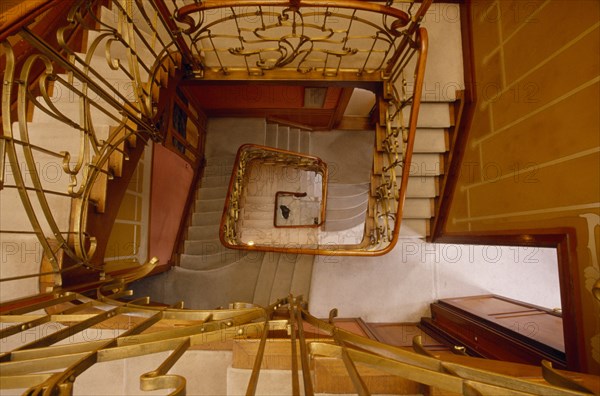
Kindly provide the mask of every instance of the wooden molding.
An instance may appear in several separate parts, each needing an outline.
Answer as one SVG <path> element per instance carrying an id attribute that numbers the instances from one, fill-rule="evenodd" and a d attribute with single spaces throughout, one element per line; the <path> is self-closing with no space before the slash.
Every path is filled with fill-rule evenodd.
<path id="1" fill-rule="evenodd" d="M 567 368 L 571 370 L 585 372 L 587 368 L 585 361 L 586 352 L 584 343 L 583 324 L 583 315 L 581 303 L 581 284 L 579 280 L 576 237 L 576 231 L 572 228 L 548 228 L 542 229 L 468 233 L 445 233 L 437 238 L 435 242 L 442 243 L 473 244 L 478 245 L 496 245 L 550 247 L 557 249 L 558 267 L 564 331 Z"/>
<path id="2" fill-rule="evenodd" d="M 440 179 L 440 193 L 436 201 L 435 215 L 432 219 L 430 225 L 431 233 L 429 238 L 430 242 L 436 242 L 444 232 L 456 188 L 472 122 L 476 107 L 477 99 L 475 87 L 475 80 L 472 19 L 471 0 L 460 4 L 462 45 L 465 89 L 457 94 L 457 106 L 454 110 L 455 123 L 450 132 L 450 151 L 447 155 L 446 168 L 444 174 Z"/>

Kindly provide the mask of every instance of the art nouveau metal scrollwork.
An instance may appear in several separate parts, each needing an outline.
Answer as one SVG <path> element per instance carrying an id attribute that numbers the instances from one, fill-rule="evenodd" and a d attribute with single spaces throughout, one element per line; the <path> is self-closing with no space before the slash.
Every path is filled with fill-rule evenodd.
<path id="1" fill-rule="evenodd" d="M 19 36 L 36 51 L 23 62 L 16 63 L 12 41 L 2 41 L 3 56 L 6 60 L 2 95 L 1 178 L 5 204 L 10 191 L 18 192 L 24 209 L 21 216 L 29 218 L 28 225 L 21 221 L 9 228 L 4 223 L 1 232 L 7 234 L 36 236 L 55 277 L 55 285 L 61 285 L 59 254 L 65 254 L 74 264 L 69 270 L 82 266 L 102 272 L 102 268 L 92 261 L 96 252 L 96 239 L 86 231 L 88 211 L 102 203 L 95 195 L 95 187 L 100 179 L 110 179 L 114 176 L 108 165 L 117 155 L 127 159 L 127 144 L 137 139 L 141 144 L 149 139 L 162 140 L 161 132 L 156 122 L 160 92 L 181 68 L 182 53 L 175 44 L 175 39 L 160 17 L 153 2 L 138 0 L 122 0 L 113 2 L 110 18 L 100 18 L 100 2 L 80 1 L 69 11 L 68 24 L 57 31 L 58 48 L 49 44 L 26 27 L 18 31 Z M 87 52 L 74 46 L 70 38 L 75 30 L 87 40 Z M 54 173 L 52 179 L 43 173 L 51 169 Z M 110 80 L 102 70 L 112 71 Z M 16 114 L 11 112 L 11 106 L 17 106 Z M 34 124 L 29 122 L 33 110 Z M 39 64 L 43 70 L 38 76 Z"/>

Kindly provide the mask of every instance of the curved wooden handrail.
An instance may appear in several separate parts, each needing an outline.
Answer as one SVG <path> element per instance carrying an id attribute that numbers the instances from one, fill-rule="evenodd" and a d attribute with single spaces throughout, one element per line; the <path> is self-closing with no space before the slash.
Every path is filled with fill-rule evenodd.
<path id="1" fill-rule="evenodd" d="M 397 29 L 406 26 L 411 20 L 407 13 L 399 9 L 379 4 L 356 0 L 339 0 L 335 1 L 309 0 L 283 1 L 279 0 L 266 2 L 258 0 L 209 0 L 194 4 L 190 4 L 179 9 L 176 15 L 177 20 L 184 23 L 188 23 L 190 15 L 197 12 L 220 8 L 241 7 L 262 6 L 267 5 L 271 7 L 284 7 L 301 8 L 305 7 L 316 8 L 329 8 L 333 7 L 338 8 L 359 10 L 379 13 L 398 19 L 396 23 L 393 27 Z M 424 3 L 430 2 L 433 0 L 425 0 Z"/>
<path id="2" fill-rule="evenodd" d="M 30 24 L 39 16 L 50 9 L 58 5 L 64 6 L 65 2 L 73 3 L 73 0 L 31 0 L 27 1 L 24 1 L 7 10 L 2 12 L 2 17 L 3 21 L 0 25 L 0 41 L 4 40 L 8 37 L 14 34 L 22 28 Z"/>

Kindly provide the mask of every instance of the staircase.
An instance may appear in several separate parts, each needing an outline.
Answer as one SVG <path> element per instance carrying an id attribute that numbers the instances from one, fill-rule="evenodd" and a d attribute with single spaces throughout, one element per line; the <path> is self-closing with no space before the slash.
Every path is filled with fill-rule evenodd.
<path id="1" fill-rule="evenodd" d="M 252 252 L 224 248 L 219 239 L 219 225 L 237 148 L 246 143 L 265 145 L 273 144 L 278 148 L 308 153 L 310 149 L 309 132 L 270 123 L 258 118 L 215 118 L 208 121 L 206 152 L 207 159 L 204 174 L 197 187 L 197 197 L 180 260 L 180 266 L 174 267 L 167 273 L 138 281 L 131 286 L 137 294 L 149 295 L 154 300 L 170 304 L 183 300 L 188 308 L 208 309 L 226 305 L 233 301 L 250 302 L 265 306 L 281 297 L 289 294 L 309 296 L 314 256 L 265 252 Z M 247 213 L 248 216 L 256 216 L 261 210 Z M 271 204 L 267 209 L 273 213 Z"/>

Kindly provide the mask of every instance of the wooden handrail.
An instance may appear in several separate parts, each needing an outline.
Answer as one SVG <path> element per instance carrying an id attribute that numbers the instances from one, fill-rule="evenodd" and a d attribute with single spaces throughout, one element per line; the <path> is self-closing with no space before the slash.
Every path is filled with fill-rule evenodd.
<path id="1" fill-rule="evenodd" d="M 23 1 L 6 11 L 2 12 L 0 20 L 0 41 L 4 40 L 32 22 L 39 16 L 62 1 L 60 0 L 31 0 L 27 1 Z"/>
<path id="2" fill-rule="evenodd" d="M 396 23 L 392 27 L 397 30 L 407 25 L 411 20 L 407 13 L 399 9 L 379 4 L 356 0 L 339 0 L 334 2 L 330 1 L 316 0 L 307 0 L 285 1 L 280 0 L 265 2 L 267 1 L 253 0 L 209 0 L 198 3 L 185 6 L 179 9 L 176 15 L 176 19 L 183 23 L 190 24 L 190 28 L 193 28 L 190 15 L 197 12 L 219 8 L 242 7 L 262 6 L 267 4 L 271 7 L 282 7 L 301 8 L 305 7 L 314 8 L 338 8 L 358 10 L 380 13 L 397 19 Z M 430 3 L 434 0 L 424 0 L 424 3 Z"/>

